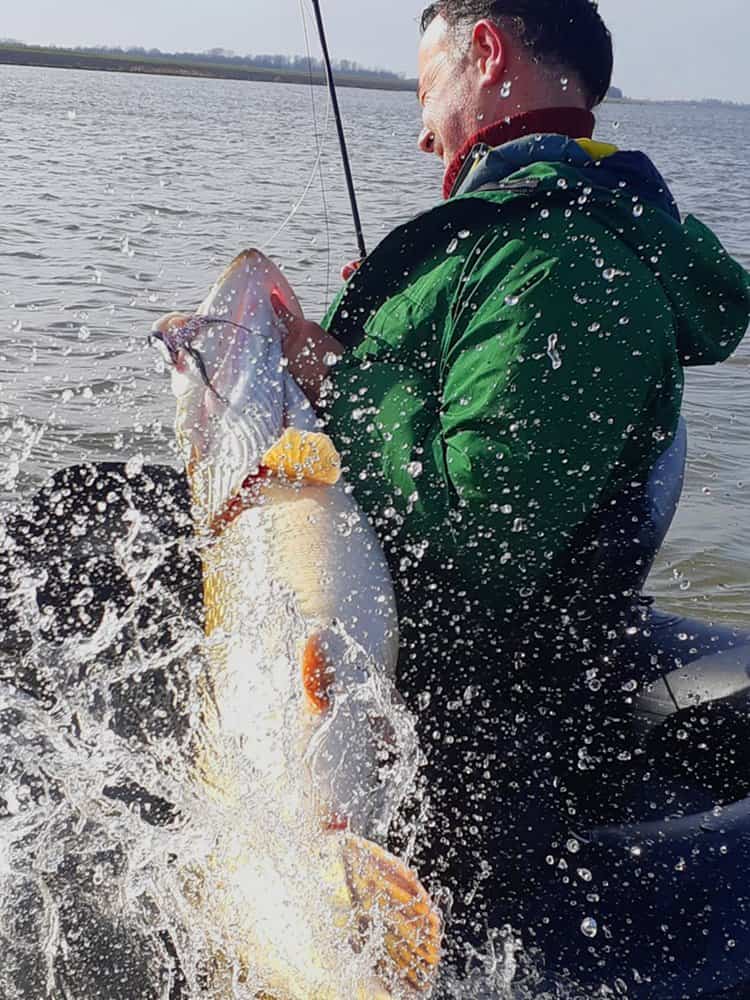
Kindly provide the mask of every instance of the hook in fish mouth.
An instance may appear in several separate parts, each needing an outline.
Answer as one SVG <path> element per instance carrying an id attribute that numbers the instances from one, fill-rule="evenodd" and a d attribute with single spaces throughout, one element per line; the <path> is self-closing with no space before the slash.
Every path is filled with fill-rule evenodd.
<path id="1" fill-rule="evenodd" d="M 251 334 L 251 329 L 234 321 L 215 316 L 196 314 L 185 318 L 183 322 L 166 329 L 157 328 L 159 323 L 163 323 L 164 319 L 156 322 L 157 329 L 152 329 L 148 337 L 149 346 L 156 347 L 163 356 L 165 361 L 173 367 L 179 365 L 179 355 L 181 351 L 192 359 L 203 382 L 220 401 L 225 402 L 212 384 L 200 353 L 192 346 L 192 342 L 203 327 L 221 324 L 227 325 Z M 173 314 L 165 319 L 177 318 L 178 314 Z"/>

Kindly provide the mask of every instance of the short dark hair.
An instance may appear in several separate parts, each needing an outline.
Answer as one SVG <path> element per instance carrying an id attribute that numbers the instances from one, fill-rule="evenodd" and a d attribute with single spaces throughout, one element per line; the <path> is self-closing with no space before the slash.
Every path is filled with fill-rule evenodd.
<path id="1" fill-rule="evenodd" d="M 540 61 L 553 61 L 578 75 L 593 107 L 604 100 L 611 84 L 613 68 L 613 52 L 612 39 L 594 0 L 437 0 L 423 10 L 419 28 L 424 32 L 437 15 L 442 16 L 451 27 L 486 19 L 497 22 L 512 21 L 521 40 Z"/>

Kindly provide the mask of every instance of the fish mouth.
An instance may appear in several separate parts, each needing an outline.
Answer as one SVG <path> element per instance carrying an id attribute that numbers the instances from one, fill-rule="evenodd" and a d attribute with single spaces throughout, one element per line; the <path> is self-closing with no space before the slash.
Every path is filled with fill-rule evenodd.
<path id="1" fill-rule="evenodd" d="M 205 361 L 193 343 L 207 327 L 224 325 L 242 330 L 251 335 L 253 331 L 230 320 L 213 316 L 170 314 L 155 323 L 148 337 L 149 346 L 156 348 L 167 365 L 172 368 L 174 375 L 185 375 L 190 361 L 204 386 L 212 392 L 221 402 L 226 403 L 221 394 L 213 384 L 207 370 Z"/>
<path id="2" fill-rule="evenodd" d="M 173 368 L 180 368 L 181 361 L 180 356 L 181 352 L 187 353 L 197 364 L 200 357 L 197 351 L 192 347 L 192 342 L 200 332 L 201 326 L 206 320 L 201 316 L 173 313 L 165 316 L 155 322 L 148 336 L 148 345 L 157 349 L 166 363 Z"/>
<path id="3" fill-rule="evenodd" d="M 195 314 L 169 313 L 155 322 L 149 334 L 149 345 L 158 349 L 167 365 L 181 373 L 186 369 L 186 357 L 192 360 L 198 373 L 205 384 L 212 388 L 205 363 L 193 343 L 208 326 L 223 326 L 250 334 L 254 332 L 248 327 L 256 313 L 249 298 L 250 279 L 266 273 L 274 276 L 268 284 L 268 298 L 277 297 L 290 313 L 302 316 L 302 310 L 292 289 L 277 269 L 258 250 L 248 249 L 239 254 L 227 267 L 216 282 Z"/>

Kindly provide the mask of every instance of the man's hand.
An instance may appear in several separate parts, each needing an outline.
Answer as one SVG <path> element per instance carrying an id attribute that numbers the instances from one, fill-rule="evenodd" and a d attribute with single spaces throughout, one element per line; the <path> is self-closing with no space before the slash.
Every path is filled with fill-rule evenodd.
<path id="1" fill-rule="evenodd" d="M 271 298 L 272 307 L 285 326 L 287 331 L 283 344 L 283 351 L 288 363 L 288 370 L 310 401 L 315 406 L 319 401 L 322 385 L 329 371 L 344 352 L 343 345 L 316 323 L 295 315 L 288 310 L 279 296 L 273 294 Z"/>

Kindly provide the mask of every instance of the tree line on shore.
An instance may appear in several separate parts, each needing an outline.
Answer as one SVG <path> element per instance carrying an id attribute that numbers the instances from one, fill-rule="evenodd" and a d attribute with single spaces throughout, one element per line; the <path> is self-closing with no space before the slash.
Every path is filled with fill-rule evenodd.
<path id="1" fill-rule="evenodd" d="M 206 62 L 233 67 L 250 69 L 275 70 L 298 74 L 310 72 L 318 76 L 325 71 L 322 60 L 311 56 L 276 54 L 240 55 L 223 48 L 212 48 L 199 53 L 191 52 L 166 52 L 157 48 L 102 46 L 66 46 L 46 45 L 42 47 L 51 51 L 71 52 L 82 55 L 120 57 L 135 59 L 141 58 L 185 64 Z M 405 79 L 404 74 L 380 68 L 369 68 L 349 59 L 333 60 L 333 70 L 349 75 L 396 81 Z M 43 46 L 33 46 L 11 39 L 1 39 L 0 44 L 21 49 L 37 49 Z"/>

